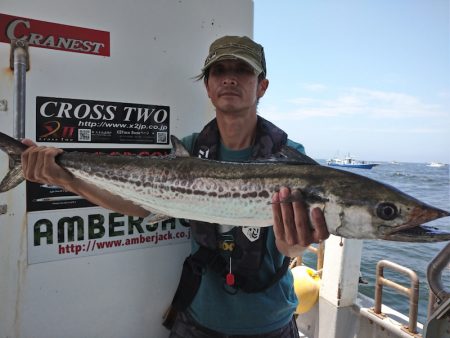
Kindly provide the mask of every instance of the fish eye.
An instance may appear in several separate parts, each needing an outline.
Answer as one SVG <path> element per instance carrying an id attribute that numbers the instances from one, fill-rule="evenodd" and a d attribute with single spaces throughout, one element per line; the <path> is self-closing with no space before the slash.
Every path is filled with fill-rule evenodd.
<path id="1" fill-rule="evenodd" d="M 384 220 L 392 220 L 398 216 L 398 210 L 396 206 L 392 203 L 386 202 L 382 203 L 380 203 L 377 208 L 376 211 L 377 216 Z"/>

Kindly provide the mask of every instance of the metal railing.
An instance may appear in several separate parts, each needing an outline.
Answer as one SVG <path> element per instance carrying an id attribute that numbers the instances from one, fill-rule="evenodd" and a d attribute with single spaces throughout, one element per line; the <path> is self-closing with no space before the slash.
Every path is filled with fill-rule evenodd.
<path id="1" fill-rule="evenodd" d="M 418 302 L 419 296 L 419 279 L 416 273 L 412 270 L 395 263 L 386 260 L 382 260 L 377 263 L 376 269 L 375 302 L 373 312 L 379 315 L 381 314 L 383 285 L 392 288 L 409 297 L 409 324 L 407 328 L 405 328 L 408 332 L 413 334 L 417 333 Z M 410 288 L 408 288 L 384 277 L 384 268 L 389 268 L 397 272 L 407 275 L 411 281 Z"/>
<path id="2" fill-rule="evenodd" d="M 442 272 L 450 263 L 450 243 L 448 243 L 429 264 L 427 270 L 427 278 L 430 289 L 429 293 L 428 314 L 428 319 L 424 329 L 424 337 L 428 338 L 439 337 L 450 337 L 450 291 L 446 289 L 442 282 Z"/>
<path id="3" fill-rule="evenodd" d="M 434 301 L 442 302 L 447 300 L 450 296 L 450 291 L 446 290 L 442 282 L 442 273 L 446 266 L 450 265 L 450 243 L 448 243 L 433 259 L 429 264 L 427 270 L 427 278 L 430 289 L 430 293 L 432 293 Z"/>
<path id="4" fill-rule="evenodd" d="M 315 247 L 311 245 L 307 247 L 307 250 L 317 255 L 317 258 L 316 269 L 320 277 L 322 275 L 322 271 L 324 262 L 324 256 L 325 244 L 326 243 L 322 242 Z M 303 261 L 303 256 L 298 256 L 293 259 L 293 260 L 290 265 L 290 269 L 296 266 L 301 265 Z"/>

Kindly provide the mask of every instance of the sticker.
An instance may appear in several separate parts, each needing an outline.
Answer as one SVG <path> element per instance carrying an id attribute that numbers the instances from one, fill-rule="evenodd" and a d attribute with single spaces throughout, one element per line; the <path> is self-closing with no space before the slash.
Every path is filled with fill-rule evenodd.
<path id="1" fill-rule="evenodd" d="M 67 142 L 133 144 L 146 144 L 169 145 L 169 136 L 170 108 L 166 106 L 125 103 L 50 97 L 36 97 L 36 141 L 41 142 Z"/>
<path id="2" fill-rule="evenodd" d="M 30 46 L 72 52 L 105 56 L 110 56 L 110 33 L 106 31 L 73 26 L 8 15 L 0 13 L 0 42 L 10 43 L 13 40 L 26 40 Z"/>

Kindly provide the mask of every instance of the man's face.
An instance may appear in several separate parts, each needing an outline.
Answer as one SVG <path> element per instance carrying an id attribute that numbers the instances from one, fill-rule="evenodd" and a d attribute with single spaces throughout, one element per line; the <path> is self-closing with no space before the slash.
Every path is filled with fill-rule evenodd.
<path id="1" fill-rule="evenodd" d="M 256 111 L 257 100 L 263 96 L 269 81 L 265 79 L 259 82 L 257 76 L 250 65 L 243 61 L 237 60 L 223 60 L 215 63 L 210 67 L 208 80 L 205 83 L 208 95 L 216 109 L 217 112 L 237 114 L 238 113 L 243 114 Z"/>

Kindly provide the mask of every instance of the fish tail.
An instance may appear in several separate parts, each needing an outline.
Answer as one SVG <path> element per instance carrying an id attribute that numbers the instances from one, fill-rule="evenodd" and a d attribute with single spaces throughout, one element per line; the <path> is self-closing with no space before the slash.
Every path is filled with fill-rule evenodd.
<path id="1" fill-rule="evenodd" d="M 22 172 L 21 157 L 22 152 L 27 148 L 27 146 L 7 135 L 0 132 L 0 149 L 8 155 L 9 159 L 9 170 L 6 175 L 3 179 L 0 184 L 0 192 L 5 192 L 15 187 L 23 181 L 24 179 Z"/>

